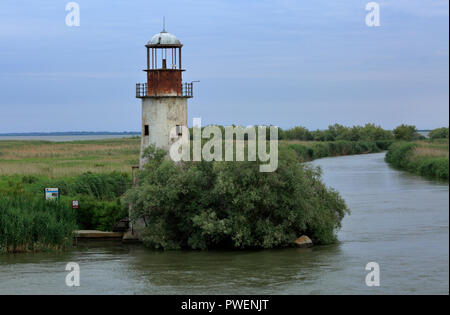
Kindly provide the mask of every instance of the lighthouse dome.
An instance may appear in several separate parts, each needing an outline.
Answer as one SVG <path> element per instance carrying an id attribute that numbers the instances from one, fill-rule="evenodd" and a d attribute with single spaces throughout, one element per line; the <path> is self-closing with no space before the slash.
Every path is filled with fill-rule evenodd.
<path id="1" fill-rule="evenodd" d="M 180 45 L 181 43 L 178 38 L 174 35 L 164 31 L 154 35 L 148 43 L 148 45 Z"/>

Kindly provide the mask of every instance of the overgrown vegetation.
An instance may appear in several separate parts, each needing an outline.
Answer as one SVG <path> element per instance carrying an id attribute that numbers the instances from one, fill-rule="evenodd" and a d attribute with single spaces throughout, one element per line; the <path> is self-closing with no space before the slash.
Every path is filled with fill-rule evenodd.
<path id="1" fill-rule="evenodd" d="M 417 130 L 416 126 L 403 124 L 394 129 L 393 131 L 394 137 L 396 140 L 407 141 L 417 140 L 421 139 L 425 139 L 425 137 L 419 134 Z"/>
<path id="2" fill-rule="evenodd" d="M 441 127 L 443 128 L 438 128 L 430 131 L 428 135 L 429 138 L 432 139 L 449 139 L 449 128 L 447 127 Z"/>
<path id="3" fill-rule="evenodd" d="M 165 151 L 151 147 L 146 150 L 146 155 L 149 160 L 145 168 L 139 175 L 138 186 L 129 190 L 123 198 L 125 208 L 133 204 L 133 219 L 144 218 L 146 223 L 144 242 L 149 247 L 167 249 L 189 248 L 194 249 L 227 248 L 267 248 L 291 246 L 294 240 L 302 234 L 308 234 L 316 244 L 328 244 L 336 241 L 335 233 L 348 209 L 338 193 L 325 187 L 320 178 L 320 171 L 305 164 L 298 163 L 298 155 L 292 150 L 286 147 L 280 148 L 278 169 L 271 173 L 260 173 L 258 163 L 252 162 L 182 162 L 178 164 L 164 158 Z"/>
<path id="4" fill-rule="evenodd" d="M 449 149 L 448 140 L 444 141 L 432 141 L 402 142 L 398 142 L 392 145 L 386 155 L 386 161 L 395 167 L 420 175 L 431 178 L 445 180 L 449 180 Z"/>
<path id="5" fill-rule="evenodd" d="M 325 157 L 336 156 L 360 154 L 381 152 L 388 149 L 393 142 L 392 140 L 378 141 L 344 141 L 322 142 L 282 142 L 280 146 L 286 146 L 296 152 L 300 161 L 303 162 Z"/>
<path id="6" fill-rule="evenodd" d="M 311 131 L 302 126 L 298 126 L 288 129 L 283 129 L 278 127 L 278 140 L 319 141 L 324 142 L 337 141 L 369 141 L 392 140 L 394 139 L 394 135 L 392 131 L 384 129 L 374 124 L 367 124 L 363 126 L 359 126 L 347 127 L 339 124 L 329 125 L 328 129 Z M 222 136 L 225 137 L 224 126 L 218 125 L 222 132 Z M 191 141 L 193 138 L 193 129 L 190 128 Z M 269 140 L 269 132 L 267 132 L 267 140 Z"/>
<path id="7" fill-rule="evenodd" d="M 73 238 L 73 232 L 76 228 L 76 216 L 69 204 L 58 201 L 45 201 L 41 198 L 35 198 L 27 196 L 23 194 L 14 194 L 8 195 L 0 194 L 0 253 L 9 253 L 35 251 L 50 250 L 59 250 L 71 245 Z"/>
<path id="8" fill-rule="evenodd" d="M 79 229 L 92 229 L 108 231 L 112 229 L 115 223 L 127 216 L 127 211 L 124 211 L 120 203 L 120 198 L 131 185 L 131 179 L 130 175 L 123 173 L 115 172 L 103 174 L 97 174 L 88 172 L 74 177 L 52 179 L 30 175 L 19 176 L 3 178 L 3 181 L 0 180 L 0 196 L 8 196 L 20 194 L 29 197 L 43 199 L 43 192 L 45 187 L 58 187 L 60 190 L 61 198 L 60 202 L 67 205 L 71 205 L 72 200 L 79 200 L 79 209 L 76 210 L 76 220 Z"/>

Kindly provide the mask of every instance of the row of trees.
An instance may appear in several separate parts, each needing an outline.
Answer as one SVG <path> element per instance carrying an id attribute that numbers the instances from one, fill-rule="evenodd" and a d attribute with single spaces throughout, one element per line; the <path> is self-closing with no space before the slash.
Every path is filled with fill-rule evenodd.
<path id="1" fill-rule="evenodd" d="M 367 124 L 364 126 L 359 126 L 347 127 L 339 124 L 335 124 L 328 127 L 329 129 L 310 131 L 304 127 L 299 126 L 285 130 L 279 130 L 279 136 L 281 140 L 292 140 L 315 141 L 335 141 L 339 140 L 356 141 L 367 141 L 390 140 L 394 139 L 393 133 L 373 124 Z"/>
<path id="2" fill-rule="evenodd" d="M 430 132 L 428 135 L 429 138 L 434 139 L 449 139 L 449 128 L 447 127 L 441 127 L 443 128 L 438 128 L 431 131 Z"/>
<path id="3" fill-rule="evenodd" d="M 424 139 L 426 138 L 418 132 L 416 126 L 403 124 L 397 127 L 393 130 L 387 130 L 374 124 L 369 123 L 363 126 L 358 126 L 348 127 L 338 124 L 330 125 L 327 129 L 311 131 L 302 126 L 298 126 L 288 129 L 278 128 L 278 140 L 320 141 L 374 141 L 397 140 L 410 141 Z M 449 129 L 445 127 L 432 130 L 428 136 L 432 139 L 440 139 L 449 137 Z M 223 135 L 225 135 L 224 128 L 223 126 L 218 126 L 221 130 Z M 267 128 L 267 139 L 269 139 L 269 128 Z M 192 140 L 192 127 L 190 130 Z"/>

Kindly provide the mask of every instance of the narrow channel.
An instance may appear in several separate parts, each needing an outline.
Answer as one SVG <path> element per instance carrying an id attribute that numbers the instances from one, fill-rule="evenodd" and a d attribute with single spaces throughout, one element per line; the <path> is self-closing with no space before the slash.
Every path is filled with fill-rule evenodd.
<path id="1" fill-rule="evenodd" d="M 332 246 L 319 246 L 308 249 L 290 249 L 259 251 L 183 251 L 159 252 L 147 250 L 140 246 L 123 245 L 119 242 L 82 243 L 69 252 L 7 255 L 0 255 L 0 294 L 272 294 L 449 294 L 449 184 L 432 181 L 390 168 L 384 161 L 384 153 L 375 154 L 326 158 L 311 163 L 322 168 L 324 183 L 338 191 L 343 196 L 352 212 L 343 222 L 343 226 L 339 234 L 340 243 Z M 67 287 L 65 283 L 67 262 L 78 262 L 81 270 L 81 287 Z M 380 266 L 381 281 L 379 287 L 367 287 L 365 283 L 366 272 L 365 267 L 368 262 L 377 262 Z"/>

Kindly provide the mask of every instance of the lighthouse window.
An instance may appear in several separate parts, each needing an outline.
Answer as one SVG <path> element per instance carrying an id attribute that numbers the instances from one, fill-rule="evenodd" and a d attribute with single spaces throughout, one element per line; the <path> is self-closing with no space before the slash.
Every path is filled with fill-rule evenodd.
<path id="1" fill-rule="evenodd" d="M 144 136 L 149 136 L 149 125 L 145 125 L 144 128 Z"/>
<path id="2" fill-rule="evenodd" d="M 178 136 L 182 136 L 182 126 L 180 125 L 176 125 L 176 132 Z"/>

